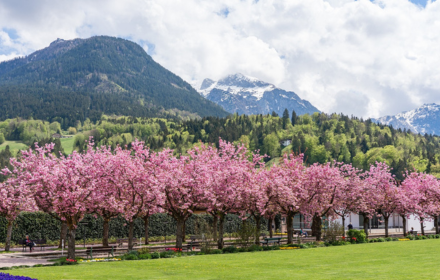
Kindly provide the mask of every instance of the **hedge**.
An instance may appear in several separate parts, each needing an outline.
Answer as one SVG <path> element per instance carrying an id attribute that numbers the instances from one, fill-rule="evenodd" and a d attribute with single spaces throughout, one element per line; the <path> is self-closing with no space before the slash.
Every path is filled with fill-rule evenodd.
<path id="1" fill-rule="evenodd" d="M 25 235 L 29 235 L 33 239 L 40 239 L 55 240 L 59 239 L 61 226 L 61 222 L 48 214 L 40 212 L 29 213 L 25 212 L 19 215 L 14 223 L 12 238 L 14 242 L 23 239 Z M 149 236 L 154 236 L 175 235 L 176 231 L 176 223 L 173 218 L 165 214 L 155 214 L 150 217 L 149 224 Z M 103 221 L 101 217 L 95 217 L 92 215 L 87 215 L 82 221 L 86 224 L 79 224 L 76 236 L 77 240 L 83 239 L 84 235 L 88 238 L 102 238 L 103 226 Z M 123 238 L 128 236 L 128 224 L 126 220 L 120 217 L 110 220 L 109 237 Z M 196 234 L 196 224 L 202 222 L 198 219 L 203 219 L 206 223 L 212 224 L 213 218 L 209 215 L 193 215 L 186 221 L 186 234 Z M 236 232 L 240 229 L 242 222 L 241 218 L 236 215 L 230 214 L 226 216 L 224 232 L 229 233 Z M 139 238 L 144 236 L 144 223 L 142 219 L 135 220 L 134 236 Z M 6 238 L 6 233 L 7 223 L 5 218 L 0 217 L 0 243 L 4 243 Z M 262 225 L 262 230 L 266 230 L 267 220 L 263 219 L 261 223 Z"/>

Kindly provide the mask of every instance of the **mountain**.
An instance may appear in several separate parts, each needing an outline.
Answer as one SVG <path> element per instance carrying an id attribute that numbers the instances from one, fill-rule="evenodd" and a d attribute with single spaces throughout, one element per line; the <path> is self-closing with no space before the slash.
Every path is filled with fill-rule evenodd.
<path id="1" fill-rule="evenodd" d="M 270 114 L 273 110 L 281 116 L 286 107 L 289 111 L 294 110 L 298 116 L 306 113 L 311 114 L 315 112 L 319 112 L 319 110 L 307 101 L 302 99 L 296 93 L 278 88 L 273 85 L 248 76 L 243 75 L 238 73 L 238 74 L 228 76 L 218 81 L 207 79 L 203 81 L 199 91 L 201 95 L 223 107 L 227 112 L 235 112 L 248 115 L 253 114 Z"/>
<path id="2" fill-rule="evenodd" d="M 53 42 L 46 48 L 35 52 L 27 56 L 0 63 L 0 118 L 31 117 L 47 120 L 58 118 L 66 119 L 70 122 L 87 118 L 99 118 L 102 113 L 111 114 L 150 117 L 165 115 L 164 110 L 176 110 L 194 113 L 200 116 L 226 116 L 228 113 L 214 103 L 203 98 L 186 82 L 154 61 L 139 45 L 130 41 L 118 38 L 103 36 L 98 36 L 85 39 L 64 40 L 60 39 Z"/>
<path id="3" fill-rule="evenodd" d="M 426 133 L 431 134 L 440 135 L 440 105 L 433 103 L 431 104 L 425 104 L 418 108 L 413 110 L 400 113 L 394 116 L 387 116 L 376 119 L 372 119 L 373 122 L 391 125 L 396 128 L 407 129 L 411 130 L 412 132 L 424 134 Z"/>

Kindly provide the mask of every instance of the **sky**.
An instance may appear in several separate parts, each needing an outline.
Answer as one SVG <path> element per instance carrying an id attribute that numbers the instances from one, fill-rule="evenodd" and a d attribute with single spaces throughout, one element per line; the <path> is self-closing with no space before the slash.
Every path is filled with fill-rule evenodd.
<path id="1" fill-rule="evenodd" d="M 66 39 L 85 38 L 96 35 L 106 35 L 126 38 L 139 44 L 159 63 L 196 87 L 206 78 L 217 80 L 230 74 L 241 73 L 272 83 L 281 88 L 293 91 L 323 111 L 329 113 L 335 112 L 362 117 L 379 117 L 413 109 L 425 103 L 440 103 L 440 1 L 404 0 L 212 0 L 110 0 L 42 1 L 2 0 L 0 4 L 0 61 L 26 55 L 45 47 L 58 38 Z"/>

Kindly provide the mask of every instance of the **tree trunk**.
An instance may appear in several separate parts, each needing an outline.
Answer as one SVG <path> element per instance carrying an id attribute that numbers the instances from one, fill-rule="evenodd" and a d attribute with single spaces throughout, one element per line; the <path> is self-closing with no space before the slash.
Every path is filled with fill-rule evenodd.
<path id="1" fill-rule="evenodd" d="M 292 244 L 293 242 L 293 219 L 296 213 L 292 212 L 288 212 L 286 219 L 287 231 L 288 238 L 287 242 L 288 244 Z"/>
<path id="2" fill-rule="evenodd" d="M 186 221 L 184 221 L 182 231 L 182 243 L 185 242 L 186 242 Z"/>
<path id="3" fill-rule="evenodd" d="M 316 241 L 321 241 L 322 230 L 321 228 L 322 222 L 322 218 L 319 214 L 315 213 L 314 217 L 313 215 L 312 231 L 314 231 L 316 239 Z"/>
<path id="4" fill-rule="evenodd" d="M 218 241 L 218 233 L 217 228 L 218 220 L 218 216 L 216 212 L 213 216 L 213 241 L 216 242 Z"/>
<path id="5" fill-rule="evenodd" d="M 134 221 L 130 221 L 129 224 L 129 235 L 128 246 L 128 250 L 133 250 L 134 245 L 133 241 L 134 235 Z"/>
<path id="6" fill-rule="evenodd" d="M 176 248 L 181 249 L 182 249 L 183 237 L 182 235 L 185 221 L 183 217 L 179 217 L 177 220 L 177 224 L 176 241 Z"/>
<path id="7" fill-rule="evenodd" d="M 255 243 L 256 245 L 260 245 L 260 240 L 261 224 L 261 216 L 259 215 L 255 215 L 254 217 L 256 222 L 255 235 Z"/>
<path id="8" fill-rule="evenodd" d="M 12 234 L 13 224 L 13 220 L 8 220 L 7 229 L 7 234 L 5 244 L 5 251 L 10 251 L 11 240 Z"/>
<path id="9" fill-rule="evenodd" d="M 385 232 L 385 237 L 389 237 L 389 229 L 388 231 L 389 217 L 385 215 L 384 216 Z"/>
<path id="10" fill-rule="evenodd" d="M 342 220 L 343 232 L 343 236 L 345 239 L 346 234 L 345 219 L 345 215 L 342 215 Z"/>
<path id="11" fill-rule="evenodd" d="M 273 238 L 273 230 L 272 226 L 273 222 L 273 218 L 269 218 L 268 221 L 268 226 L 269 234 L 270 238 Z"/>
<path id="12" fill-rule="evenodd" d="M 67 258 L 71 259 L 75 259 L 75 243 L 76 229 L 76 225 L 72 224 L 68 224 L 69 234 L 69 240 L 68 245 Z"/>
<path id="13" fill-rule="evenodd" d="M 433 216 L 434 221 L 435 233 L 438 234 L 439 234 L 438 220 L 438 216 Z"/>
<path id="14" fill-rule="evenodd" d="M 421 226 L 421 234 L 424 235 L 425 235 L 424 228 L 424 218 L 421 218 L 420 224 Z"/>
<path id="15" fill-rule="evenodd" d="M 66 246 L 67 240 L 67 235 L 68 227 L 67 222 L 63 221 L 62 220 L 61 228 L 59 244 L 58 248 L 61 249 L 62 247 L 62 240 L 64 240 L 64 247 Z"/>
<path id="16" fill-rule="evenodd" d="M 367 239 L 368 237 L 368 232 L 369 222 L 369 218 L 366 214 L 362 214 L 364 219 L 363 223 L 364 231 L 366 235 Z"/>
<path id="17" fill-rule="evenodd" d="M 402 219 L 403 227 L 403 235 L 406 236 L 407 236 L 406 227 L 406 219 L 405 215 L 401 215 Z"/>
<path id="18" fill-rule="evenodd" d="M 102 246 L 107 247 L 109 246 L 109 241 L 108 243 L 109 235 L 109 223 L 110 219 L 106 217 L 105 216 L 103 223 L 103 233 Z"/>
<path id="19" fill-rule="evenodd" d="M 143 244 L 148 245 L 149 243 L 149 217 L 148 215 L 143 217 L 144 222 L 145 238 L 145 243 Z"/>
<path id="20" fill-rule="evenodd" d="M 223 249 L 224 245 L 224 237 L 223 239 L 224 231 L 224 225 L 225 217 L 227 217 L 223 214 L 220 214 L 219 221 L 218 241 L 218 249 Z"/>

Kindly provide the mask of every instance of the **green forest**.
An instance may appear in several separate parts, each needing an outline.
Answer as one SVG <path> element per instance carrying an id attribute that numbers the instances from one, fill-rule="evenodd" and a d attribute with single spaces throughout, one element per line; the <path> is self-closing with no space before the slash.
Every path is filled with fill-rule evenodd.
<path id="1" fill-rule="evenodd" d="M 9 119 L 0 123 L 0 148 L 3 141 L 18 140 L 28 145 L 36 142 L 45 143 L 49 142 L 53 132 L 72 136 L 73 149 L 83 151 L 87 139 L 92 136 L 96 145 L 109 145 L 114 148 L 118 145 L 128 145 L 136 139 L 146 142 L 150 148 L 157 150 L 167 147 L 175 150 L 175 153 L 184 153 L 200 141 L 217 145 L 220 138 L 237 144 L 242 143 L 252 150 L 259 150 L 261 154 L 267 154 L 269 164 L 278 159 L 283 153 L 292 151 L 305 154 L 305 160 L 308 165 L 317 162 L 323 163 L 332 160 L 353 164 L 356 167 L 364 169 L 377 161 L 385 161 L 393 168 L 393 172 L 400 178 L 403 171 L 416 169 L 440 176 L 439 156 L 440 152 L 440 137 L 436 136 L 415 134 L 409 131 L 376 124 L 371 121 L 343 115 L 319 113 L 296 116 L 295 112 L 289 113 L 286 108 L 283 116 L 273 115 L 231 115 L 225 118 L 209 117 L 188 120 L 130 117 L 114 117 L 103 115 L 96 123 L 87 118 L 84 122 L 78 121 L 66 130 L 62 130 L 60 123 L 56 122 L 51 123 L 38 120 Z M 57 152 L 64 152 L 62 143 L 57 138 Z M 291 140 L 290 144 L 284 146 L 286 140 Z"/>

